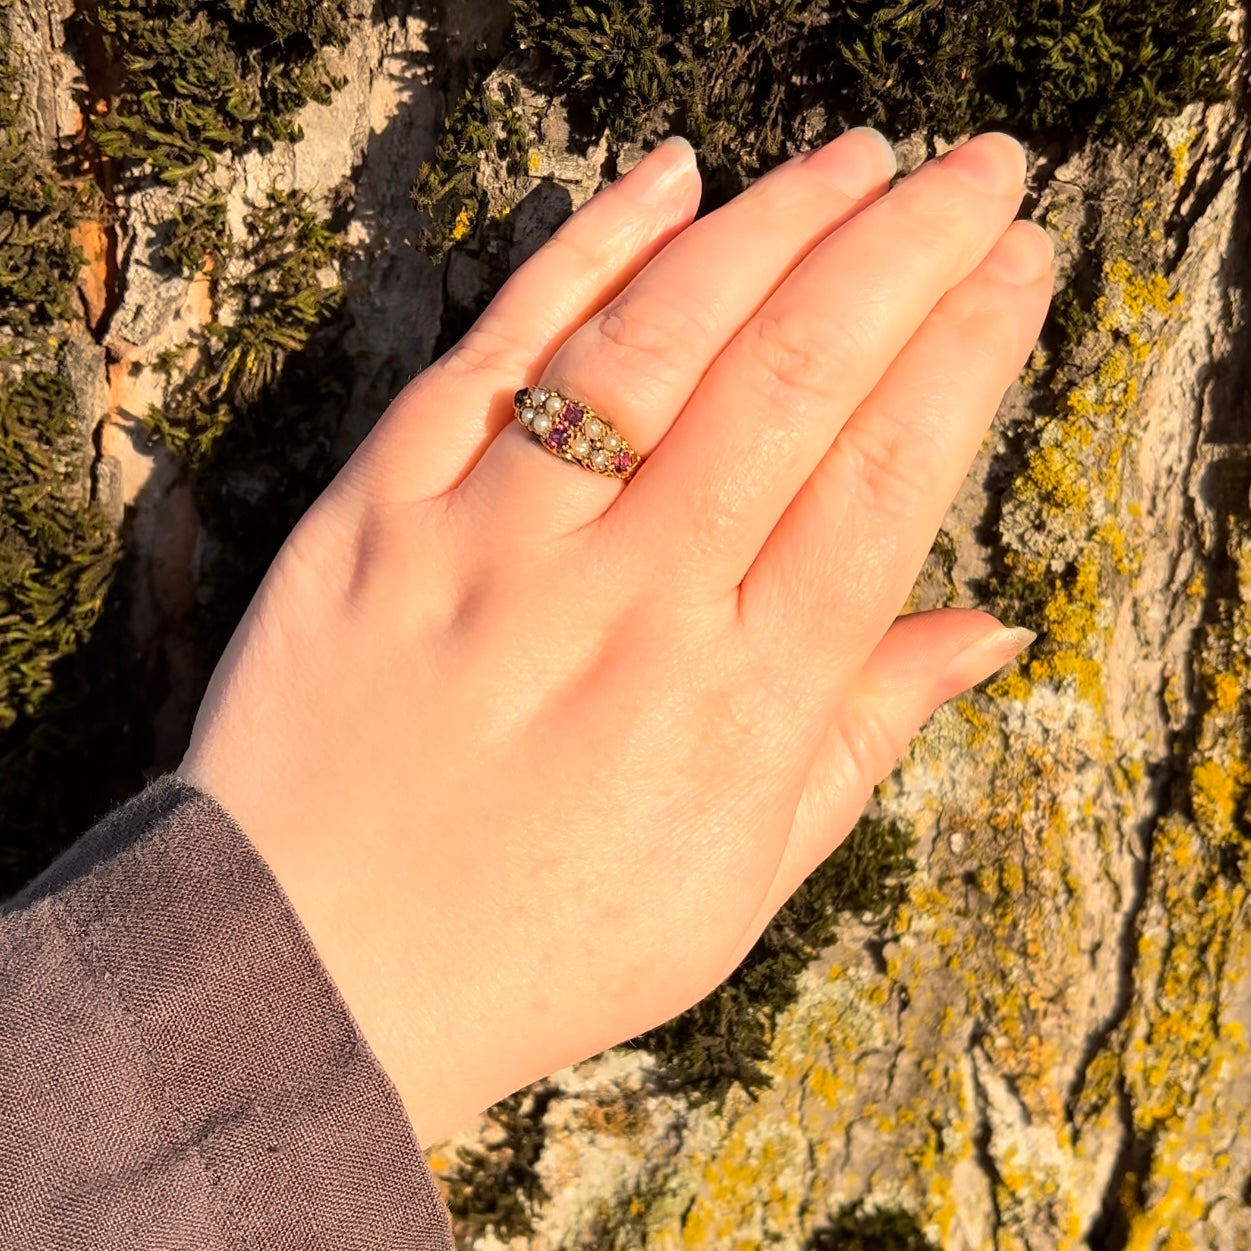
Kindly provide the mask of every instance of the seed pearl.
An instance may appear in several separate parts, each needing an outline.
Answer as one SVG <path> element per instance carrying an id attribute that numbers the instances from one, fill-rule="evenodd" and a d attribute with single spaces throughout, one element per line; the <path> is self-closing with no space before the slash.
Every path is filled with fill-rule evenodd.
<path id="1" fill-rule="evenodd" d="M 536 410 L 532 407 L 528 405 L 521 409 L 520 414 L 520 419 L 524 425 L 530 426 L 536 415 Z"/>
<path id="2" fill-rule="evenodd" d="M 584 437 L 579 437 L 572 442 L 571 449 L 574 455 L 578 457 L 586 457 L 590 450 L 590 441 Z"/>
<path id="3" fill-rule="evenodd" d="M 545 412 L 539 412 L 534 417 L 531 426 L 534 432 L 541 435 L 547 432 L 551 425 L 551 417 Z"/>
<path id="4" fill-rule="evenodd" d="M 603 442 L 604 447 L 610 451 L 616 451 L 620 446 L 620 438 L 614 433 L 609 433 L 604 437 Z"/>
<path id="5" fill-rule="evenodd" d="M 537 406 L 543 404 L 547 399 L 549 392 L 543 388 L 532 388 L 531 393 L 532 403 Z"/>
<path id="6" fill-rule="evenodd" d="M 605 469 L 609 463 L 609 455 L 604 449 L 598 449 L 592 457 L 592 465 L 597 469 Z"/>
<path id="7" fill-rule="evenodd" d="M 603 433 L 603 425 L 598 419 L 592 418 L 586 422 L 584 429 L 588 437 L 592 439 L 598 439 Z"/>
<path id="8" fill-rule="evenodd" d="M 559 396 L 549 393 L 543 405 L 546 412 L 554 416 L 562 410 L 564 402 Z"/>

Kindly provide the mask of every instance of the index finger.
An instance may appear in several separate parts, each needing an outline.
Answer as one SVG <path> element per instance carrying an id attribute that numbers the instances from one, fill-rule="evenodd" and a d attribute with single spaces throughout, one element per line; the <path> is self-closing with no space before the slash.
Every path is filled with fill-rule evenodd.
<path id="1" fill-rule="evenodd" d="M 700 184 L 693 150 L 685 140 L 675 137 L 657 146 L 624 176 L 596 193 L 564 221 L 551 239 L 513 273 L 468 333 L 451 349 L 410 381 L 393 401 L 352 458 L 352 474 L 376 499 L 427 500 L 452 489 L 469 471 L 498 431 L 512 421 L 511 397 L 516 388 L 537 371 L 575 327 L 614 297 L 668 242 L 691 222 L 698 208 Z"/>

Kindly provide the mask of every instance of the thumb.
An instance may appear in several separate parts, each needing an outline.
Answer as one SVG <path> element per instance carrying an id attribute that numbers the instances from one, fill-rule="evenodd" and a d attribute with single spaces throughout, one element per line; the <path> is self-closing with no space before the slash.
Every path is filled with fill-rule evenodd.
<path id="1" fill-rule="evenodd" d="M 1028 629 L 1004 627 L 992 614 L 970 609 L 940 609 L 897 617 L 870 656 L 828 728 L 813 761 L 786 850 L 760 914 L 763 925 L 846 836 L 859 817 L 877 782 L 890 773 L 910 742 L 940 704 L 997 672 L 1038 636 Z"/>
<path id="2" fill-rule="evenodd" d="M 1005 666 L 1038 636 L 1032 630 L 1005 626 L 990 614 L 974 609 L 939 609 L 898 617 L 874 649 L 851 688 L 814 763 L 814 776 L 833 766 L 822 762 L 822 754 L 841 750 L 847 757 L 840 768 L 846 787 L 854 793 L 857 813 L 876 783 L 891 771 L 917 732 L 941 704 L 986 679 Z"/>
<path id="3" fill-rule="evenodd" d="M 898 617 L 870 656 L 855 684 L 857 706 L 865 699 L 896 709 L 894 717 L 886 710 L 885 720 L 907 721 L 910 726 L 895 756 L 901 755 L 911 737 L 942 703 L 982 682 L 1000 670 L 1037 638 L 1037 633 L 1026 628 L 1005 626 L 989 613 L 970 609 L 940 609 Z"/>

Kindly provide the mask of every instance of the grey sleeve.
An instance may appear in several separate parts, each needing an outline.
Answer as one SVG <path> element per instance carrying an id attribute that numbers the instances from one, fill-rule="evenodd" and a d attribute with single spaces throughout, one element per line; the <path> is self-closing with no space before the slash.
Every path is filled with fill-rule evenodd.
<path id="1" fill-rule="evenodd" d="M 450 1220 L 397 1094 L 361 1034 L 276 879 L 229 814 L 210 797 L 169 774 L 108 815 L 16 896 L 0 905 L 0 1248 L 43 1251 L 452 1251 Z"/>

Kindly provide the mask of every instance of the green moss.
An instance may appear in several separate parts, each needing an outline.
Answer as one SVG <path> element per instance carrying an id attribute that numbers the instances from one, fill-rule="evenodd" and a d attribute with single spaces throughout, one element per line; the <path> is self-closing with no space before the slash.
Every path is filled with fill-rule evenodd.
<path id="1" fill-rule="evenodd" d="M 1036 133 L 1135 136 L 1192 100 L 1217 97 L 1233 55 L 1223 0 L 1180 6 L 1161 0 L 1117 0 L 1075 7 L 1058 0 L 977 0 L 957 5 L 947 0 L 855 0 L 839 5 L 799 0 L 677 0 L 638 4 L 620 0 L 514 0 L 520 41 L 557 65 L 562 89 L 586 98 L 595 120 L 623 139 L 671 123 L 693 139 L 713 163 L 736 159 L 746 138 L 751 165 L 779 152 L 792 124 L 817 100 L 837 119 L 880 123 L 902 133 L 918 128 L 949 138 L 994 123 Z"/>
<path id="2" fill-rule="evenodd" d="M 903 1209 L 887 1208 L 869 1210 L 860 1204 L 848 1204 L 830 1222 L 815 1230 L 805 1245 L 804 1251 L 935 1251 L 932 1243 L 924 1236 L 915 1219 Z"/>
<path id="3" fill-rule="evenodd" d="M 808 879 L 776 915 L 732 977 L 690 1010 L 637 1040 L 656 1057 L 658 1087 L 682 1090 L 693 1105 L 714 1102 L 719 1108 L 732 1085 L 737 1083 L 750 1093 L 772 1085 L 759 1063 L 769 1056 L 769 1046 L 776 1019 L 796 999 L 798 978 L 821 950 L 836 941 L 839 919 L 847 915 L 884 917 L 905 901 L 907 876 L 913 871 L 910 834 L 896 823 L 864 817 L 844 842 Z"/>
<path id="4" fill-rule="evenodd" d="M 232 322 L 210 321 L 192 342 L 201 359 L 172 389 L 163 408 L 154 409 L 147 417 L 155 432 L 195 469 L 203 466 L 226 429 L 251 417 L 260 396 L 276 381 L 288 356 L 305 348 L 314 334 L 336 316 L 342 301 L 342 285 L 324 280 L 322 275 L 343 253 L 342 239 L 302 193 L 278 191 L 246 217 L 244 238 L 235 240 L 226 230 L 224 204 L 213 198 L 190 206 L 178 219 L 176 232 L 165 252 L 191 270 L 199 267 L 205 255 L 213 255 L 223 267 L 218 279 L 218 297 L 237 313 Z M 168 367 L 184 356 L 189 345 L 180 344 L 167 355 Z M 223 242 L 211 243 L 213 231 Z"/>
<path id="5" fill-rule="evenodd" d="M 448 1178 L 448 1206 L 454 1220 L 458 1241 L 480 1236 L 493 1226 L 496 1237 L 505 1240 L 532 1235 L 534 1214 L 549 1198 L 536 1169 L 544 1147 L 543 1114 L 555 1093 L 553 1089 L 542 1085 L 517 1092 L 493 1106 L 486 1114 L 493 1123 L 492 1146 L 486 1149 L 459 1147 L 455 1166 Z"/>
<path id="6" fill-rule="evenodd" d="M 482 215 L 484 200 L 477 183 L 480 153 L 490 153 L 513 177 L 525 172 L 531 135 L 520 106 L 520 86 L 504 77 L 498 83 L 499 94 L 494 94 L 480 71 L 471 85 L 449 111 L 432 158 L 421 166 L 411 192 L 413 203 L 428 216 L 417 238 L 420 245 L 435 261 L 441 259 L 449 248 L 469 235 Z"/>
<path id="7" fill-rule="evenodd" d="M 246 217 L 241 238 L 225 232 L 216 250 L 215 307 L 231 309 L 232 320 L 213 318 L 190 342 L 171 348 L 164 363 L 175 376 L 162 405 L 147 413 L 149 427 L 189 466 L 198 512 L 214 543 L 200 570 L 201 626 L 206 660 L 217 654 L 289 530 L 330 480 L 338 466 L 333 448 L 353 371 L 342 344 L 342 288 L 334 268 L 344 255 L 343 237 L 306 194 L 276 191 Z M 191 228 L 171 246 L 191 268 L 205 243 L 201 223 L 220 219 L 211 199 L 188 212 Z"/>
<path id="8" fill-rule="evenodd" d="M 74 315 L 74 284 L 83 258 L 72 242 L 71 229 L 81 209 L 79 196 L 69 190 L 43 153 L 37 150 L 22 119 L 23 103 L 20 87 L 20 49 L 3 35 L 5 10 L 12 6 L 8 0 L 0 5 L 0 318 L 7 329 L 21 335 Z"/>
<path id="9" fill-rule="evenodd" d="M 143 782 L 138 764 L 152 759 L 144 709 L 125 658 L 130 652 L 124 597 L 109 595 L 120 572 L 118 536 L 88 498 L 90 439 L 77 411 L 60 349 L 65 321 L 82 319 L 74 285 L 82 259 L 71 238 L 74 222 L 98 209 L 90 181 L 73 182 L 45 158 L 23 126 L 19 68 L 0 0 L 0 317 L 13 342 L 5 353 L 28 364 L 0 375 L 0 465 L 7 487 L 0 515 L 0 793 L 5 835 L 0 850 L 0 885 L 16 889 L 115 799 L 124 799 Z M 234 325 L 212 323 L 197 342 L 201 361 L 171 393 L 152 426 L 192 464 L 201 516 L 217 541 L 208 560 L 206 610 L 197 615 L 206 661 L 217 654 L 274 550 L 331 472 L 329 450 L 347 370 L 333 341 L 317 351 L 329 380 L 297 360 L 336 315 L 341 292 L 321 277 L 339 250 L 338 236 L 302 200 L 278 194 L 255 211 L 242 240 L 229 239 L 221 196 L 202 190 L 176 212 L 163 248 L 164 259 L 190 272 L 211 261 L 217 288 L 240 312 Z M 109 109 L 90 123 L 93 137 L 124 183 L 153 171 L 170 181 L 196 174 L 219 152 L 295 134 L 293 112 L 308 99 L 327 99 L 332 85 L 319 50 L 343 41 L 345 8 L 322 0 L 225 0 L 217 2 L 104 0 L 82 6 L 75 20 L 90 79 L 116 87 Z"/>
<path id="10" fill-rule="evenodd" d="M 220 272 L 231 247 L 226 217 L 227 205 L 224 196 L 218 191 L 210 191 L 178 205 L 169 224 L 168 236 L 160 249 L 160 255 L 187 276 L 193 276 L 208 263 L 214 272 Z"/>
<path id="11" fill-rule="evenodd" d="M 17 889 L 82 828 L 84 796 L 93 801 L 95 768 L 109 753 L 95 750 L 97 729 L 112 715 L 112 741 L 122 738 L 123 700 L 108 706 L 115 693 L 108 668 L 90 677 L 84 672 L 83 649 L 98 632 L 120 552 L 109 524 L 89 498 L 90 445 L 69 379 L 65 348 L 66 322 L 82 315 L 75 284 L 83 260 L 71 237 L 74 226 L 93 198 L 70 182 L 37 143 L 26 119 L 19 46 L 10 38 L 11 3 L 0 2 L 0 385 L 0 474 L 5 486 L 0 519 L 0 898 Z M 72 761 L 74 786 L 64 785 Z"/>
<path id="12" fill-rule="evenodd" d="M 1090 137 L 1136 138 L 1192 101 L 1224 98 L 1234 57 L 1225 0 L 1176 5 L 1169 0 L 1113 0 L 1073 7 L 1060 0 L 975 0 L 960 5 L 947 0 L 855 0 L 840 4 L 817 0 L 515 0 L 508 52 L 533 51 L 539 85 L 560 94 L 588 135 L 606 131 L 614 144 L 649 142 L 673 130 L 690 138 L 717 194 L 733 191 L 792 149 L 806 148 L 852 124 L 873 123 L 899 135 L 918 129 L 947 138 L 993 126 L 1057 142 L 1070 151 Z M 438 189 L 454 185 L 465 196 L 476 152 L 489 145 L 484 108 L 474 89 L 447 116 L 443 141 L 419 177 L 414 199 L 435 216 L 427 246 L 437 255 L 453 242 L 449 227 L 461 209 L 456 197 L 440 201 Z"/>
<path id="13" fill-rule="evenodd" d="M 65 733 L 69 722 L 79 744 L 90 742 L 90 714 L 81 710 L 89 689 L 81 674 L 68 675 L 67 666 L 92 635 L 103 610 L 120 549 L 107 520 L 87 499 L 84 457 L 87 448 L 73 395 L 56 357 L 24 375 L 0 378 L 0 473 L 6 485 L 0 520 L 0 824 L 0 897 L 20 887 L 54 850 L 82 829 L 73 791 L 85 787 L 91 761 L 76 776 L 77 788 L 63 786 Z M 111 686 L 106 672 L 97 675 L 95 692 L 102 696 Z"/>
<path id="14" fill-rule="evenodd" d="M 208 534 L 194 626 L 207 673 L 275 551 L 336 468 L 331 450 L 352 373 L 335 329 L 343 295 L 332 268 L 342 253 L 341 236 L 304 197 L 278 191 L 254 209 L 238 238 L 228 231 L 224 198 L 204 182 L 188 187 L 159 248 L 164 260 L 188 273 L 210 268 L 216 309 L 232 312 L 169 353 L 168 366 L 180 374 L 149 424 L 189 465 L 201 522 Z M 106 598 L 118 558 L 118 541 L 86 502 L 90 441 L 76 414 L 59 361 L 0 400 L 9 459 L 25 457 L 34 469 L 28 497 L 21 476 L 4 509 L 0 541 L 6 629 L 0 725 L 8 842 L 0 851 L 14 889 L 108 805 L 136 790 L 151 752 L 142 694 L 122 658 L 129 654 L 123 597 Z M 331 83 L 319 56 L 323 45 L 343 42 L 345 7 L 303 1 L 190 3 L 105 1 L 83 7 L 76 19 L 86 60 L 116 72 L 116 96 L 90 132 L 124 186 L 157 171 L 164 179 L 196 178 L 218 152 L 296 134 L 291 117 L 308 98 L 327 99 Z M 18 102 L 5 94 L 0 159 L 0 294 L 8 294 L 4 317 L 10 329 L 61 334 L 54 321 L 77 312 L 72 280 L 80 259 L 69 245 L 74 206 L 67 182 L 43 166 L 15 125 Z M 65 488 L 85 510 L 70 516 L 52 505 L 48 493 L 59 480 L 38 457 L 66 467 Z M 68 767 L 80 785 L 67 789 L 58 780 Z M 15 73 L 5 66 L 0 81 L 10 85 Z"/>
<path id="15" fill-rule="evenodd" d="M 262 142 L 301 137 L 294 113 L 310 99 L 327 104 L 334 89 L 343 84 L 325 68 L 323 49 L 345 44 L 349 9 L 345 0 L 96 0 L 79 11 L 87 46 L 98 46 L 117 83 L 107 112 L 92 119 L 91 136 L 103 154 L 129 167 L 147 164 L 163 181 L 176 182 L 213 166 L 215 154 Z"/>
<path id="16" fill-rule="evenodd" d="M 78 645 L 98 616 L 116 544 L 100 513 L 89 505 L 84 492 L 84 442 L 72 392 L 62 373 L 40 369 L 0 383 L 0 471 L 5 483 L 5 509 L 0 521 L 0 619 L 4 624 L 3 662 L 0 666 L 0 730 L 8 730 L 20 718 L 36 715 L 49 686 L 48 671 L 57 658 Z"/>

